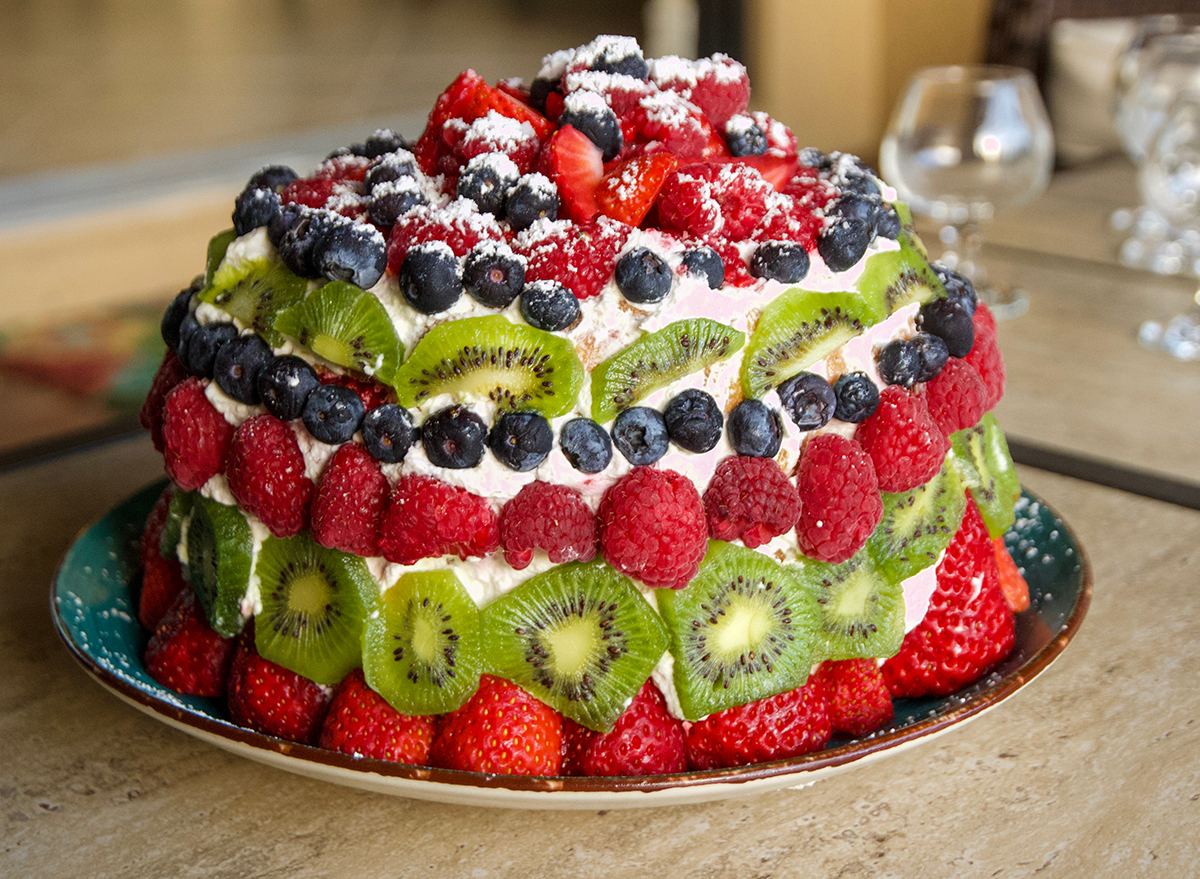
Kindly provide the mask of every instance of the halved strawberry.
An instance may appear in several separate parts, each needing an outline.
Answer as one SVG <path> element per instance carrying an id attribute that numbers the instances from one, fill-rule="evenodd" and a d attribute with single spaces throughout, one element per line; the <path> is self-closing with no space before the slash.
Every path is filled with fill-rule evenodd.
<path id="1" fill-rule="evenodd" d="M 640 156 L 619 163 L 604 176 L 594 196 L 602 214 L 633 226 L 640 224 L 653 205 L 666 179 L 677 168 L 678 160 L 669 153 Z"/>
<path id="2" fill-rule="evenodd" d="M 474 71 L 469 69 L 462 72 L 443 92 L 438 98 L 428 118 L 427 125 L 414 147 L 413 151 L 422 170 L 427 173 L 433 173 L 438 159 L 443 152 L 442 130 L 449 120 L 461 117 L 474 100 L 475 94 L 480 85 L 486 85 L 485 81 Z"/>
<path id="3" fill-rule="evenodd" d="M 494 110 L 502 116 L 529 123 L 537 134 L 539 140 L 543 140 L 553 132 L 555 127 L 552 122 L 512 95 L 500 89 L 484 83 L 476 89 L 467 115 L 460 117 L 469 122 L 487 115 L 489 111 Z"/>
<path id="4" fill-rule="evenodd" d="M 1003 536 L 992 539 L 997 562 L 1000 588 L 1007 604 L 1014 613 L 1022 612 L 1030 606 L 1029 587 L 1006 546 Z"/>
<path id="5" fill-rule="evenodd" d="M 560 198 L 560 216 L 582 223 L 591 221 L 600 211 L 596 198 L 596 191 L 603 176 L 602 151 L 585 135 L 569 124 L 556 131 L 544 145 L 540 159 L 542 172 L 558 186 Z"/>

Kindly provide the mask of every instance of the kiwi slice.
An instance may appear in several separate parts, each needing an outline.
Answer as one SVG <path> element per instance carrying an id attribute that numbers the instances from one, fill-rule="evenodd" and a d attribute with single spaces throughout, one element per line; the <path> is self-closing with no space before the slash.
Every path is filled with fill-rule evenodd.
<path id="1" fill-rule="evenodd" d="M 177 558 L 177 553 L 185 522 L 190 514 L 196 498 L 200 497 L 199 492 L 186 492 L 176 487 L 169 503 L 167 517 L 160 535 L 159 551 L 164 558 L 173 559 Z"/>
<path id="2" fill-rule="evenodd" d="M 693 318 L 675 322 L 645 336 L 598 365 L 592 372 L 592 417 L 599 423 L 605 423 L 653 391 L 726 358 L 741 348 L 745 342 L 744 334 L 726 325 L 704 318 Z"/>
<path id="3" fill-rule="evenodd" d="M 408 360 L 396 372 L 394 383 L 401 406 L 414 407 L 440 394 L 447 393 L 491 398 L 500 409 L 536 410 L 549 417 L 565 414 L 574 407 L 585 376 L 584 368 L 571 341 L 531 327 L 513 324 L 500 314 L 444 322 L 431 329 L 417 344 Z"/>
<path id="4" fill-rule="evenodd" d="M 847 292 L 817 292 L 794 288 L 783 293 L 764 309 L 752 335 L 743 358 L 741 374 L 743 389 L 748 397 L 759 398 L 776 385 L 804 370 L 886 316 L 886 309 L 881 296 Z"/>
<path id="5" fill-rule="evenodd" d="M 936 476 L 923 485 L 902 493 L 883 493 L 883 518 L 866 545 L 878 573 L 890 581 L 899 583 L 934 563 L 951 541 L 961 522 L 966 506 L 965 489 L 956 469 L 947 461 Z"/>
<path id="6" fill-rule="evenodd" d="M 200 495 L 195 495 L 186 528 L 187 561 L 185 575 L 196 594 L 212 628 L 223 637 L 233 637 L 241 631 L 249 614 L 249 608 L 245 601 L 250 578 L 253 548 L 253 536 L 243 513 L 235 506 L 226 505 Z"/>
<path id="7" fill-rule="evenodd" d="M 899 649 L 904 637 L 905 604 L 900 583 L 883 576 L 876 568 L 866 548 L 849 560 L 837 565 L 811 561 L 793 567 L 802 585 L 809 593 L 819 608 L 816 630 L 816 660 L 834 660 L 893 656 Z"/>
<path id="8" fill-rule="evenodd" d="M 893 313 L 901 307 L 912 302 L 924 303 L 945 296 L 944 288 L 924 257 L 902 233 L 899 250 L 876 253 L 868 259 L 857 283 L 857 288 L 865 297 L 883 300 L 888 314 Z"/>
<path id="9" fill-rule="evenodd" d="M 315 290 L 301 301 L 279 312 L 274 320 L 274 330 L 292 338 L 322 358 L 390 384 L 403 357 L 403 346 L 384 307 L 374 295 L 346 281 L 333 281 Z"/>
<path id="10" fill-rule="evenodd" d="M 1015 521 L 1015 504 L 1020 492 L 1019 480 L 1004 435 L 993 414 L 989 412 L 975 426 L 955 432 L 951 437 L 953 463 L 979 509 L 990 536 L 994 539 L 1004 534 Z"/>
<path id="11" fill-rule="evenodd" d="M 210 240 L 207 251 L 206 266 L 204 277 L 204 286 L 209 286 L 213 283 L 213 279 L 219 267 L 225 256 L 229 246 L 237 237 L 236 230 L 228 229 L 215 236 Z"/>
<path id="12" fill-rule="evenodd" d="M 901 222 L 901 232 L 898 239 L 902 246 L 907 246 L 912 248 L 924 259 L 928 260 L 928 252 L 923 242 L 916 232 L 915 225 L 910 207 L 905 202 L 897 201 L 891 203 Z"/>
<path id="13" fill-rule="evenodd" d="M 269 537 L 262 542 L 255 570 L 259 582 L 261 609 L 255 614 L 255 646 L 263 657 L 320 684 L 335 685 L 361 662 L 361 640 L 364 618 L 363 596 L 378 590 L 362 558 L 318 545 L 306 533 L 288 538 Z"/>
<path id="14" fill-rule="evenodd" d="M 307 281 L 298 277 L 283 265 L 265 257 L 256 259 L 223 262 L 213 274 L 206 287 L 199 295 L 201 301 L 215 305 L 261 335 L 273 347 L 280 345 L 284 339 L 273 326 L 276 315 L 280 310 L 302 299 L 307 289 Z"/>
<path id="15" fill-rule="evenodd" d="M 780 693 L 803 685 L 814 662 L 814 637 L 819 613 L 812 596 L 802 588 L 792 572 L 759 552 L 719 541 L 711 541 L 697 575 L 684 590 L 661 589 L 656 592 L 660 613 L 668 628 L 674 664 L 674 680 L 683 713 L 688 720 L 698 720 L 714 712 Z"/>
<path id="16" fill-rule="evenodd" d="M 602 562 L 563 564 L 530 579 L 486 607 L 482 613 L 488 670 L 517 684 L 567 717 L 594 731 L 608 731 L 647 679 L 667 647 L 666 631 L 651 607 L 629 580 Z"/>
<path id="17" fill-rule="evenodd" d="M 451 570 L 406 573 L 368 605 L 368 619 L 361 638 L 364 676 L 369 685 L 400 712 L 407 714 L 437 714 L 451 711 L 463 704 L 478 688 L 481 670 L 479 609 Z"/>

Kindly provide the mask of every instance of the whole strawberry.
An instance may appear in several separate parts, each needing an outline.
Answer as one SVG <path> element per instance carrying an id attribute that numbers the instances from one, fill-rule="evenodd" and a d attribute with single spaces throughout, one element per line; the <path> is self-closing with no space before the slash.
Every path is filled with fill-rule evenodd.
<path id="1" fill-rule="evenodd" d="M 924 399 L 917 393 L 892 384 L 881 391 L 878 409 L 856 428 L 855 439 L 867 452 L 874 465 L 880 490 L 888 492 L 903 492 L 925 483 L 939 471 L 950 445 L 946 435 L 931 417 Z"/>
<path id="2" fill-rule="evenodd" d="M 209 625 L 191 589 L 184 589 L 159 623 L 148 643 L 144 659 L 147 672 L 155 680 L 176 692 L 187 695 L 218 697 L 224 695 L 235 648 L 235 640 L 222 638 Z"/>
<path id="3" fill-rule="evenodd" d="M 206 379 L 191 377 L 177 385 L 166 395 L 163 406 L 162 437 L 166 470 L 176 484 L 186 490 L 198 490 L 213 476 L 224 471 L 229 457 L 233 428 L 213 406 L 205 395 Z"/>
<path id="4" fill-rule="evenodd" d="M 788 531 L 793 527 L 801 511 L 800 493 L 772 458 L 731 456 L 720 461 L 703 497 L 709 536 L 715 539 L 729 541 L 740 539 L 747 548 L 755 548 Z"/>
<path id="5" fill-rule="evenodd" d="M 572 488 L 536 480 L 525 486 L 503 506 L 500 518 L 500 538 L 506 561 L 517 570 L 528 567 L 535 549 L 545 550 L 551 562 L 590 561 L 597 553 L 597 533 L 595 517 L 578 492 Z"/>
<path id="6" fill-rule="evenodd" d="M 261 657 L 254 647 L 252 627 L 248 626 L 240 638 L 229 676 L 227 699 L 231 719 L 237 725 L 284 739 L 315 745 L 331 700 L 330 690 Z"/>
<path id="7" fill-rule="evenodd" d="M 169 485 L 160 496 L 147 519 L 140 546 L 139 555 L 142 567 L 142 579 L 138 602 L 138 619 L 143 627 L 153 632 L 181 592 L 189 588 L 183 577 L 179 560 L 174 557 L 164 557 L 160 550 L 161 536 L 168 517 L 169 506 L 175 491 L 174 486 Z"/>
<path id="8" fill-rule="evenodd" d="M 293 430 L 289 425 L 272 415 L 262 414 L 249 419 L 240 426 L 234 435 L 227 474 L 231 491 L 242 508 L 258 517 L 277 538 L 295 536 L 309 524 L 309 507 L 314 485 L 306 474 L 304 458 Z"/>
<path id="9" fill-rule="evenodd" d="M 1014 618 L 1001 590 L 994 547 L 975 503 L 968 498 L 967 510 L 960 527 L 936 571 L 937 585 L 930 599 L 928 612 L 921 623 L 906 635 L 899 652 L 884 663 L 883 674 L 889 690 L 896 697 L 918 697 L 930 695 L 947 695 L 976 680 L 1009 653 L 1014 643 Z"/>
<path id="10" fill-rule="evenodd" d="M 348 754 L 415 765 L 427 765 L 435 727 L 434 717 L 427 715 L 408 715 L 400 713 L 367 685 L 361 669 L 355 669 L 337 687 L 322 726 L 319 741 L 320 747 Z"/>
<path id="11" fill-rule="evenodd" d="M 889 724 L 895 718 L 891 694 L 886 685 L 878 662 L 872 658 L 823 662 L 813 674 L 813 680 L 826 689 L 830 720 L 833 730 L 857 737 L 869 734 Z"/>
<path id="12" fill-rule="evenodd" d="M 452 554 L 464 558 L 486 555 L 498 548 L 500 540 L 498 520 L 487 500 L 459 487 L 454 486 L 430 476 L 411 474 L 400 477 L 392 490 L 380 527 L 379 550 L 385 558 L 397 564 L 410 565 L 421 559 Z"/>
<path id="13" fill-rule="evenodd" d="M 377 556 L 379 527 L 389 487 L 379 465 L 362 445 L 347 442 L 335 452 L 322 475 L 313 500 L 311 510 L 311 530 L 314 540 L 321 545 L 362 556 Z"/>
<path id="14" fill-rule="evenodd" d="M 682 722 L 669 714 L 664 699 L 653 682 L 648 680 L 616 722 L 612 730 L 602 734 L 595 734 L 587 740 L 578 763 L 585 776 L 637 776 L 682 772 L 688 767 Z"/>
<path id="15" fill-rule="evenodd" d="M 798 483 L 801 508 L 796 530 L 799 549 L 810 558 L 835 564 L 848 560 L 862 548 L 881 520 L 883 508 L 874 467 L 870 458 L 860 445 L 837 434 L 822 434 L 809 439 L 805 445 L 799 466 Z"/>
<path id="16" fill-rule="evenodd" d="M 824 687 L 811 680 L 802 687 L 745 705 L 723 710 L 688 726 L 685 733 L 689 764 L 694 769 L 709 769 L 740 766 L 792 757 L 822 749 L 832 735 Z"/>
<path id="17" fill-rule="evenodd" d="M 563 731 L 561 715 L 520 688 L 500 678 L 483 675 L 477 691 L 464 705 L 443 717 L 433 742 L 430 758 L 431 765 L 452 769 L 498 774 L 554 776 L 561 772 Z"/>

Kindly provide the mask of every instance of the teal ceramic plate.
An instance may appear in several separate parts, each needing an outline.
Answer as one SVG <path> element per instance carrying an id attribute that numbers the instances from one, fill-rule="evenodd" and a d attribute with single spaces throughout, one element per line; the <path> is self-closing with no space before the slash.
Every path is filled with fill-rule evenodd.
<path id="1" fill-rule="evenodd" d="M 775 789 L 806 786 L 829 775 L 911 746 L 970 719 L 1006 699 L 1049 666 L 1076 633 L 1088 606 L 1092 588 L 1089 564 L 1075 536 L 1053 510 L 1028 492 L 1018 502 L 1017 521 L 1005 539 L 1030 584 L 1032 606 L 1018 617 L 1014 652 L 985 679 L 945 699 L 897 700 L 895 725 L 862 739 L 834 738 L 825 750 L 802 757 L 734 769 L 687 773 L 638 779 L 524 778 L 415 767 L 338 754 L 248 731 L 229 723 L 220 700 L 180 696 L 155 683 L 144 671 L 140 657 L 145 642 L 130 599 L 130 583 L 137 569 L 137 545 L 145 518 L 161 490 L 161 483 L 131 497 L 81 534 L 62 561 L 51 592 L 51 609 L 59 635 L 82 666 L 103 686 L 138 709 L 170 725 L 233 752 L 295 773 L 372 791 L 461 804 L 549 809 L 560 808 L 598 809 L 702 802 Z"/>

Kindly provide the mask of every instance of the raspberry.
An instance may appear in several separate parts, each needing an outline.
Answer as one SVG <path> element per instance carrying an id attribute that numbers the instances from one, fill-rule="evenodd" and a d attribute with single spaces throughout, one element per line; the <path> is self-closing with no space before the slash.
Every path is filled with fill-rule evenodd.
<path id="1" fill-rule="evenodd" d="M 838 196 L 838 190 L 827 181 L 820 178 L 815 168 L 800 167 L 793 178 L 780 189 L 781 193 L 790 196 L 797 206 L 811 210 L 823 208 Z"/>
<path id="2" fill-rule="evenodd" d="M 860 445 L 839 435 L 830 433 L 817 435 L 807 440 L 800 460 L 798 482 L 802 508 L 796 528 L 799 549 L 808 557 L 831 563 L 840 563 L 854 556 L 872 534 L 882 517 L 882 504 L 877 477 L 871 459 Z"/>
<path id="3" fill-rule="evenodd" d="M 699 107 L 707 116 L 709 121 L 719 129 L 723 129 L 729 118 L 746 110 L 750 93 L 749 78 L 745 67 L 730 56 L 718 53 L 703 59 L 689 61 L 674 57 L 656 59 L 652 68 L 652 78 L 661 88 L 675 91 Z"/>
<path id="4" fill-rule="evenodd" d="M 338 182 L 355 182 L 360 183 L 364 180 L 372 161 L 369 157 L 354 155 L 341 155 L 329 158 L 322 162 L 313 173 L 312 178 L 316 180 L 326 179 Z"/>
<path id="5" fill-rule="evenodd" d="M 393 229 L 388 248 L 388 273 L 396 275 L 410 247 L 417 244 L 435 241 L 444 241 L 457 257 L 463 257 L 482 240 L 501 240 L 504 236 L 492 215 L 479 213 L 472 201 L 461 199 L 443 207 L 425 205 L 414 208 L 399 218 Z"/>
<path id="6" fill-rule="evenodd" d="M 660 221 L 665 228 L 704 237 L 719 236 L 732 241 L 744 239 L 759 223 L 767 212 L 767 199 L 775 196 L 775 191 L 757 170 L 745 164 L 700 162 L 684 166 L 666 180 L 660 195 L 658 205 Z"/>
<path id="7" fill-rule="evenodd" d="M 788 156 L 793 156 L 797 155 L 798 142 L 790 128 L 774 119 L 764 112 L 758 111 L 749 114 L 766 136 L 768 147 L 768 154 Z"/>
<path id="8" fill-rule="evenodd" d="M 187 378 L 188 374 L 173 350 L 168 350 L 155 376 L 139 416 L 139 421 L 142 426 L 150 431 L 154 448 L 160 452 L 165 451 L 162 432 L 163 424 L 163 404 L 168 393 Z"/>
<path id="9" fill-rule="evenodd" d="M 985 304 L 980 303 L 974 316 L 975 330 L 975 339 L 973 347 L 964 359 L 977 371 L 986 386 L 987 394 L 984 405 L 985 411 L 989 411 L 997 404 L 1004 394 L 1006 379 L 1005 365 L 998 345 L 995 331 L 989 327 L 988 320 L 994 327 L 994 321 Z"/>
<path id="10" fill-rule="evenodd" d="M 181 592 L 188 590 L 188 585 L 183 578 L 180 563 L 173 553 L 168 557 L 162 556 L 160 547 L 162 534 L 168 516 L 169 506 L 175 491 L 173 486 L 168 485 L 159 498 L 147 519 L 141 542 L 139 555 L 142 567 L 142 582 L 138 600 L 138 619 L 144 628 L 153 632 Z"/>
<path id="11" fill-rule="evenodd" d="M 810 251 L 815 250 L 818 235 L 824 225 L 823 220 L 815 216 L 808 208 L 797 203 L 795 199 L 783 194 L 778 194 L 767 200 L 767 212 L 749 236 L 757 241 L 788 241 L 800 244 Z"/>
<path id="12" fill-rule="evenodd" d="M 949 440 L 930 416 L 923 398 L 918 394 L 898 386 L 889 386 L 881 392 L 879 406 L 875 413 L 857 427 L 855 438 L 866 450 L 874 464 L 880 490 L 888 492 L 903 492 L 926 482 L 938 472 L 949 448 Z"/>
<path id="13" fill-rule="evenodd" d="M 632 227 L 605 217 L 600 217 L 591 223 L 575 224 L 564 221 L 550 222 L 539 221 L 520 234 L 513 244 L 513 250 L 527 259 L 526 282 L 544 280 L 557 282 L 569 288 L 578 299 L 585 299 L 598 295 L 612 276 L 618 255 Z"/>
<path id="14" fill-rule="evenodd" d="M 347 443 L 339 448 L 327 465 L 313 499 L 311 511 L 311 529 L 314 540 L 321 545 L 362 556 L 378 556 L 378 530 L 389 486 L 378 464 L 362 445 Z"/>
<path id="15" fill-rule="evenodd" d="M 519 570 L 528 566 L 536 549 L 546 550 L 552 562 L 590 561 L 597 552 L 597 534 L 595 517 L 578 492 L 570 488 L 536 480 L 522 488 L 519 493 L 504 505 L 500 518 L 500 539 L 508 565 Z"/>
<path id="16" fill-rule="evenodd" d="M 973 323 L 977 333 L 982 329 L 986 328 L 994 334 L 998 332 L 995 316 L 987 304 L 982 302 L 977 301 L 975 310 L 973 316 Z"/>
<path id="17" fill-rule="evenodd" d="M 230 452 L 230 445 L 234 432 L 232 427 L 212 405 L 205 395 L 206 379 L 191 377 L 179 384 L 167 394 L 164 402 L 162 430 L 165 466 L 168 474 L 177 485 L 186 490 L 197 490 L 213 476 L 226 470 Z"/>
<path id="18" fill-rule="evenodd" d="M 813 675 L 812 680 L 825 687 L 828 702 L 830 719 L 833 730 L 857 737 L 869 734 L 892 722 L 894 718 L 894 706 L 878 663 L 873 658 L 823 662 Z"/>
<path id="19" fill-rule="evenodd" d="M 641 100 L 658 92 L 658 87 L 651 81 L 639 79 L 627 74 L 588 70 L 575 70 L 567 72 L 563 79 L 564 95 L 583 89 L 600 94 L 619 117 L 631 113 Z"/>
<path id="20" fill-rule="evenodd" d="M 967 361 L 951 357 L 938 375 L 922 386 L 921 391 L 925 399 L 930 416 L 947 436 L 961 429 L 975 425 L 983 414 L 989 391 L 980 375 Z"/>
<path id="21" fill-rule="evenodd" d="M 633 136 L 627 139 L 627 149 L 635 154 L 670 152 L 678 157 L 705 160 L 729 155 L 724 136 L 704 116 L 700 110 L 679 95 L 669 91 L 646 96 L 621 118 L 622 129 Z"/>
<path id="22" fill-rule="evenodd" d="M 703 242 L 717 251 L 723 262 L 725 271 L 724 282 L 725 286 L 743 287 L 750 286 L 758 282 L 750 273 L 746 261 L 742 256 L 740 251 L 734 243 L 721 238 L 714 237 Z"/>
<path id="23" fill-rule="evenodd" d="M 505 117 L 492 110 L 486 116 L 474 121 L 463 130 L 461 138 L 453 148 L 460 167 L 465 166 L 472 158 L 489 153 L 502 153 L 512 160 L 522 174 L 530 173 L 541 145 L 536 133 L 529 123 Z"/>
<path id="24" fill-rule="evenodd" d="M 700 495 L 688 479 L 677 472 L 646 467 L 637 467 L 608 489 L 602 499 L 598 513 L 600 541 L 604 558 L 612 567 L 650 587 L 684 588 L 695 574 L 707 548 L 707 525 Z"/>
<path id="25" fill-rule="evenodd" d="M 275 416 L 264 414 L 249 419 L 238 428 L 234 436 L 228 471 L 230 489 L 242 508 L 258 517 L 277 538 L 295 536 L 308 525 L 310 500 L 313 492 L 313 483 L 306 475 L 305 461 L 293 429 Z"/>
<path id="26" fill-rule="evenodd" d="M 384 557 L 394 563 L 409 565 L 423 558 L 455 554 L 464 559 L 470 556 L 484 556 L 499 547 L 499 529 L 496 516 L 485 499 L 430 476 L 420 475 L 407 475 L 400 478 L 393 489 L 380 526 L 379 548 Z"/>
<path id="27" fill-rule="evenodd" d="M 710 537 L 726 541 L 740 539 L 747 548 L 755 548 L 788 531 L 794 526 L 801 509 L 800 494 L 772 458 L 729 456 L 719 463 L 703 497 Z"/>
<path id="28" fill-rule="evenodd" d="M 322 208 L 333 194 L 338 182 L 327 178 L 320 179 L 301 179 L 293 181 L 286 186 L 280 195 L 283 204 L 297 204 L 312 208 Z"/>

